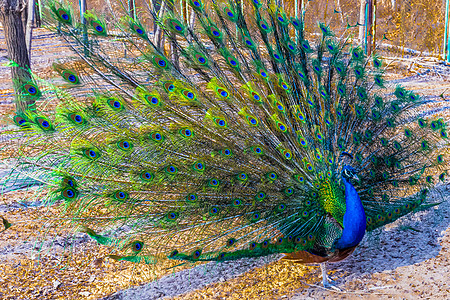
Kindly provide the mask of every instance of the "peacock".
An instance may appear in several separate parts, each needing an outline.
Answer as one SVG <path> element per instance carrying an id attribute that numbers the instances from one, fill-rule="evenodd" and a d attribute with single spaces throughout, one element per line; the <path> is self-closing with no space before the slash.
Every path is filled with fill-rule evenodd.
<path id="1" fill-rule="evenodd" d="M 110 259 L 151 264 L 167 259 L 190 263 L 210 261 L 218 262 L 280 254 L 286 259 L 301 263 L 322 263 L 340 261 L 351 255 L 366 233 L 408 214 L 439 203 L 433 191 L 448 180 L 448 120 L 439 116 L 430 118 L 424 111 L 428 102 L 421 96 L 401 86 L 391 86 L 384 80 L 385 64 L 378 54 L 369 55 L 346 34 L 338 37 L 326 23 L 318 22 L 312 41 L 306 38 L 304 15 L 289 18 L 280 1 L 252 0 L 250 4 L 237 0 L 187 0 L 193 13 L 190 19 L 180 13 L 172 1 L 164 0 L 157 5 L 138 9 L 132 13 L 120 1 L 109 19 L 94 11 L 86 11 L 83 22 L 76 21 L 70 5 L 53 1 L 48 4 L 48 25 L 60 34 L 78 56 L 53 63 L 53 69 L 61 78 L 46 82 L 35 75 L 21 87 L 20 95 L 36 100 L 37 106 L 10 116 L 15 128 L 9 131 L 18 141 L 8 146 L 19 153 L 16 169 L 45 184 L 41 192 L 43 203 L 59 207 L 58 225 L 83 232 L 99 243 L 111 249 Z M 58 104 L 52 112 L 46 107 L 50 104 Z M 324 266 L 323 285 L 328 285 Z"/>

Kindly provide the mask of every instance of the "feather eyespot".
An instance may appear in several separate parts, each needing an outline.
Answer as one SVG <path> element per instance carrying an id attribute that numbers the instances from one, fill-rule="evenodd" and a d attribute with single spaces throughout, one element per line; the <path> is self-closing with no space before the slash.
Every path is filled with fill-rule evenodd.
<path id="1" fill-rule="evenodd" d="M 36 84 L 29 83 L 27 85 L 26 83 L 23 87 L 26 93 L 30 96 L 38 96 L 40 95 L 40 91 Z"/>
<path id="2" fill-rule="evenodd" d="M 123 141 L 119 141 L 117 144 L 118 148 L 124 151 L 127 151 L 132 150 L 133 146 L 134 145 L 130 142 L 125 140 Z"/>
<path id="3" fill-rule="evenodd" d="M 424 140 L 424 141 L 421 142 L 421 149 L 425 151 L 426 150 L 428 150 L 429 146 L 428 147 L 428 142 Z"/>
<path id="4" fill-rule="evenodd" d="M 207 64 L 207 60 L 204 56 L 200 54 L 196 54 L 195 57 L 196 61 L 200 64 L 202 65 L 206 65 Z"/>
<path id="5" fill-rule="evenodd" d="M 304 183 L 304 179 L 305 180 L 303 176 L 299 175 L 294 175 L 294 179 L 298 182 L 300 183 Z"/>
<path id="6" fill-rule="evenodd" d="M 289 187 L 290 188 L 286 188 L 284 191 L 285 195 L 289 196 L 293 195 L 294 191 L 293 188 Z"/>
<path id="7" fill-rule="evenodd" d="M 233 238 L 230 238 L 227 242 L 227 246 L 229 247 L 233 246 L 236 242 L 237 241 Z"/>
<path id="8" fill-rule="evenodd" d="M 254 222 L 259 220 L 260 218 L 260 214 L 258 213 L 253 213 L 252 216 L 251 222 L 252 221 Z"/>
<path id="9" fill-rule="evenodd" d="M 211 178 L 208 182 L 208 184 L 210 187 L 214 187 L 214 188 L 219 186 L 220 182 L 218 179 L 214 178 L 212 180 Z"/>
<path id="10" fill-rule="evenodd" d="M 161 132 L 157 131 L 154 131 L 150 133 L 150 138 L 153 142 L 160 143 L 161 143 L 165 140 L 165 136 Z"/>
<path id="11" fill-rule="evenodd" d="M 133 24 L 132 28 L 136 34 L 137 33 L 139 36 L 143 36 L 145 33 L 145 32 L 139 25 L 135 24 Z"/>
<path id="12" fill-rule="evenodd" d="M 173 32 L 177 33 L 181 35 L 184 35 L 185 28 L 184 27 L 178 20 L 174 19 L 167 19 L 165 22 L 166 27 L 170 29 Z"/>
<path id="13" fill-rule="evenodd" d="M 220 39 L 222 38 L 222 34 L 220 30 L 218 28 L 214 26 L 210 26 L 209 29 L 209 33 L 212 38 Z"/>
<path id="14" fill-rule="evenodd" d="M 154 178 L 154 174 L 148 171 L 145 171 L 140 174 L 140 178 L 144 181 L 149 182 L 153 180 Z"/>
<path id="15" fill-rule="evenodd" d="M 282 153 L 283 157 L 288 160 L 292 159 L 292 153 L 288 150 L 283 150 Z"/>
<path id="16" fill-rule="evenodd" d="M 47 131 L 51 130 L 53 129 L 50 120 L 45 117 L 37 117 L 36 116 L 35 121 L 39 126 L 42 130 Z"/>
<path id="17" fill-rule="evenodd" d="M 277 208 L 278 211 L 281 212 L 285 210 L 286 209 L 286 205 L 284 204 L 279 204 Z"/>
<path id="18" fill-rule="evenodd" d="M 166 218 L 167 216 L 167 220 L 171 221 L 175 221 L 179 216 L 180 215 L 176 212 L 168 212 Z"/>
<path id="19" fill-rule="evenodd" d="M 103 25 L 97 21 L 93 21 L 92 20 L 91 25 L 94 29 L 97 34 L 105 34 L 106 32 L 106 31 Z"/>
<path id="20" fill-rule="evenodd" d="M 74 188 L 70 187 L 69 187 L 62 190 L 61 195 L 64 199 L 69 200 L 69 201 L 74 199 L 77 198 L 78 194 L 78 193 Z"/>
<path id="21" fill-rule="evenodd" d="M 261 19 L 258 23 L 259 26 L 262 31 L 266 33 L 270 31 L 270 27 L 268 25 L 265 21 L 266 20 Z"/>
<path id="22" fill-rule="evenodd" d="M 135 252 L 139 252 L 143 249 L 144 245 L 144 243 L 140 241 L 134 241 L 132 244 L 132 250 Z"/>
<path id="23" fill-rule="evenodd" d="M 62 182 L 61 183 L 62 186 L 68 186 L 73 188 L 76 187 L 76 183 L 73 179 L 69 178 L 63 178 Z"/>
<path id="24" fill-rule="evenodd" d="M 267 196 L 265 192 L 261 191 L 257 193 L 255 197 L 256 200 L 259 201 L 263 201 Z"/>
<path id="25" fill-rule="evenodd" d="M 190 138 L 194 135 L 193 134 L 192 130 L 187 128 L 182 128 L 184 129 L 179 130 L 180 135 L 184 138 Z"/>
<path id="26" fill-rule="evenodd" d="M 170 175 L 175 175 L 177 173 L 178 169 L 174 166 L 172 165 L 168 165 L 170 166 L 167 166 L 165 170 L 167 174 L 168 173 Z"/>
<path id="27" fill-rule="evenodd" d="M 269 180 L 273 181 L 277 179 L 278 177 L 278 175 L 274 172 L 269 172 L 271 173 L 267 173 L 266 176 Z"/>
<path id="28" fill-rule="evenodd" d="M 61 74 L 64 80 L 65 80 L 73 84 L 77 84 L 81 82 L 80 81 L 78 77 L 74 72 L 66 70 L 63 70 Z"/>
<path id="29" fill-rule="evenodd" d="M 172 258 L 176 257 L 179 253 L 178 250 L 173 250 L 168 256 L 168 258 Z"/>
<path id="30" fill-rule="evenodd" d="M 123 103 L 119 100 L 115 98 L 109 98 L 107 101 L 108 106 L 115 111 L 119 111 L 124 109 L 124 107 Z"/>
<path id="31" fill-rule="evenodd" d="M 70 113 L 68 116 L 69 120 L 73 121 L 76 125 L 82 125 L 86 123 L 86 121 L 84 117 L 81 114 L 77 113 Z"/>
<path id="32" fill-rule="evenodd" d="M 127 192 L 123 191 L 115 191 L 117 192 L 113 193 L 112 197 L 116 200 L 122 200 L 120 201 L 127 200 L 129 198 L 129 194 Z"/>
<path id="33" fill-rule="evenodd" d="M 27 125 L 27 121 L 23 118 L 20 116 L 16 116 L 18 115 L 14 116 L 13 120 L 15 124 L 21 127 L 26 127 Z"/>
<path id="34" fill-rule="evenodd" d="M 264 153 L 263 149 L 260 147 L 258 146 L 254 146 L 256 147 L 252 147 L 251 150 L 252 150 L 254 154 L 259 155 L 263 155 Z"/>
<path id="35" fill-rule="evenodd" d="M 239 199 L 237 198 L 233 200 L 233 206 L 235 207 L 239 207 L 242 203 L 243 202 Z"/>
<path id="36" fill-rule="evenodd" d="M 186 200 L 191 203 L 193 203 L 197 201 L 198 199 L 198 198 L 197 194 L 189 194 L 186 196 Z"/>
<path id="37" fill-rule="evenodd" d="M 219 211 L 219 208 L 217 207 L 212 207 L 209 211 L 210 215 L 213 216 L 218 215 Z"/>
<path id="38" fill-rule="evenodd" d="M 248 175 L 246 173 L 242 172 L 243 173 L 238 174 L 238 179 L 241 181 L 246 181 L 248 179 Z"/>
<path id="39" fill-rule="evenodd" d="M 247 116 L 247 120 L 250 126 L 257 126 L 259 122 L 258 121 L 255 117 L 251 116 Z"/>
<path id="40" fill-rule="evenodd" d="M 100 152 L 93 149 L 84 149 L 83 152 L 82 152 L 85 157 L 91 160 L 95 160 L 99 158 L 100 156 Z"/>
<path id="41" fill-rule="evenodd" d="M 261 99 L 258 93 L 254 92 L 252 92 L 251 95 L 253 99 L 254 100 L 258 102 L 260 102 Z"/>
<path id="42" fill-rule="evenodd" d="M 145 100 L 147 103 L 148 104 L 152 106 L 153 107 L 162 105 L 161 104 L 161 100 L 159 96 L 150 94 L 149 95 L 145 95 Z"/>
<path id="43" fill-rule="evenodd" d="M 195 100 L 196 96 L 192 91 L 187 90 L 183 90 L 182 93 L 183 96 L 188 100 Z"/>
<path id="44" fill-rule="evenodd" d="M 195 250 L 192 255 L 192 258 L 195 260 L 199 258 L 202 252 L 202 250 L 200 249 L 196 250 Z"/>
<path id="45" fill-rule="evenodd" d="M 286 124 L 285 126 L 283 123 L 279 122 L 277 124 L 278 129 L 282 132 L 286 132 L 287 130 Z"/>
<path id="46" fill-rule="evenodd" d="M 227 148 L 224 149 L 219 151 L 219 152 L 223 157 L 228 158 L 232 156 L 232 152 L 231 149 Z"/>
<path id="47" fill-rule="evenodd" d="M 202 162 L 195 162 L 193 165 L 193 169 L 198 172 L 202 172 L 205 171 L 205 164 Z"/>
<path id="48" fill-rule="evenodd" d="M 58 8 L 56 11 L 58 17 L 62 22 L 67 24 L 71 23 L 71 17 L 69 13 L 65 10 L 62 8 Z"/>
<path id="49" fill-rule="evenodd" d="M 163 85 L 163 86 L 166 91 L 166 92 L 170 93 L 174 91 L 175 87 L 172 82 L 165 82 Z"/>
<path id="50" fill-rule="evenodd" d="M 263 241 L 261 244 L 261 248 L 264 249 L 268 248 L 269 244 L 269 241 L 267 240 Z"/>

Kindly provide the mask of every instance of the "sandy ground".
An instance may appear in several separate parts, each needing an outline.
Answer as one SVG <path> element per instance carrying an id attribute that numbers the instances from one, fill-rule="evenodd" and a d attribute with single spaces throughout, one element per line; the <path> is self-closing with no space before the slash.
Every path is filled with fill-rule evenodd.
<path id="1" fill-rule="evenodd" d="M 42 225 L 42 220 L 53 211 L 39 206 L 39 202 L 33 200 L 33 192 L 16 191 L 0 196 L 0 215 L 14 225 L 3 233 L 0 224 L 0 299 L 256 299 L 450 299 L 450 252 L 450 207 L 449 200 L 427 211 L 417 213 L 401 219 L 387 227 L 368 234 L 352 256 L 344 262 L 329 265 L 329 276 L 342 291 L 326 290 L 321 287 L 320 267 L 295 265 L 274 257 L 206 265 L 173 267 L 170 263 L 162 266 L 137 266 L 130 263 L 118 262 L 105 258 L 107 251 L 81 234 L 70 240 L 68 232 L 60 232 Z M 423 74 L 405 78 L 398 77 L 395 81 L 415 90 L 431 99 L 442 100 L 438 95 L 444 94 L 440 107 L 449 107 L 447 92 L 450 88 L 450 71 L 441 64 L 427 70 L 419 70 Z M 45 79 L 54 76 L 50 68 L 52 62 L 69 51 L 62 42 L 44 30 L 36 30 L 33 45 L 32 69 Z M 13 109 L 9 69 L 1 64 L 7 61 L 0 27 L 0 109 L 2 114 Z M 36 243 L 36 236 L 46 230 L 51 233 L 43 244 Z M 450 186 L 441 186 L 440 191 L 448 197 L 450 193 Z M 20 203 L 21 198 L 29 201 Z"/>

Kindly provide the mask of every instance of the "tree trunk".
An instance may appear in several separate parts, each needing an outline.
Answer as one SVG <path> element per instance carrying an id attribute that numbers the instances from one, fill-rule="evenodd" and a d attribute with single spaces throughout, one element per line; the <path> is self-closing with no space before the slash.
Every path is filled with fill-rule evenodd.
<path id="1" fill-rule="evenodd" d="M 176 69 L 179 69 L 179 56 L 177 47 L 176 42 L 176 35 L 173 33 L 171 33 L 170 36 L 170 56 L 172 64 L 174 65 Z M 168 11 L 173 14 L 174 13 L 175 5 L 175 1 L 171 1 L 171 5 L 168 6 Z M 182 0 L 181 3 L 182 5 Z M 181 10 L 182 12 L 182 7 Z"/>
<path id="2" fill-rule="evenodd" d="M 17 0 L 23 2 L 22 6 L 23 5 L 21 16 L 22 20 L 23 30 L 25 33 L 26 29 L 26 25 L 28 13 L 27 6 L 27 1 L 25 0 Z"/>
<path id="3" fill-rule="evenodd" d="M 40 1 L 38 0 L 35 3 L 35 23 L 36 27 L 40 28 L 41 26 L 41 12 Z"/>
<path id="4" fill-rule="evenodd" d="M 16 111 L 19 112 L 35 108 L 35 100 L 23 91 L 23 85 L 27 82 L 31 80 L 31 75 L 29 70 L 30 66 L 30 62 L 27 51 L 24 29 L 22 21 L 22 14 L 24 7 L 24 3 L 20 0 L 0 0 L 0 19 L 5 31 L 5 38 L 8 54 L 8 58 L 18 66 L 11 66 L 12 78 L 16 101 Z"/>
<path id="5" fill-rule="evenodd" d="M 32 37 L 32 33 L 34 21 L 35 11 L 35 5 L 34 0 L 28 0 L 28 16 L 26 26 L 26 43 L 28 54 L 29 59 L 31 62 L 31 51 Z"/>
<path id="6" fill-rule="evenodd" d="M 364 41 L 365 23 L 365 14 L 366 0 L 360 0 L 360 12 L 359 21 L 358 23 L 360 24 L 359 29 L 359 34 L 358 39 L 359 37 L 360 45 L 362 46 L 364 45 Z"/>
<path id="7" fill-rule="evenodd" d="M 367 43 L 366 47 L 367 55 L 370 55 L 372 51 L 373 28 L 373 5 L 372 0 L 368 0 L 367 3 L 368 7 L 367 12 L 368 12 L 366 17 L 367 19 L 366 33 L 367 37 Z"/>
<path id="8" fill-rule="evenodd" d="M 165 2 L 162 2 L 162 3 L 156 0 L 152 0 L 152 7 L 153 11 L 157 13 L 159 17 L 159 15 L 162 7 L 163 4 L 164 6 Z M 153 28 L 154 26 L 153 31 L 155 35 L 155 39 L 156 37 L 156 32 L 158 28 L 156 21 L 155 23 L 154 21 Z"/>
<path id="9" fill-rule="evenodd" d="M 191 12 L 190 17 L 189 26 L 191 30 L 195 30 L 194 29 L 195 24 L 196 16 L 194 9 L 192 9 Z"/>
<path id="10" fill-rule="evenodd" d="M 163 45 L 163 34 L 161 28 L 155 22 L 155 26 L 156 28 L 154 32 L 154 42 L 160 50 Z M 164 11 L 166 7 L 167 6 L 166 1 L 163 1 L 159 9 L 158 16 L 160 18 L 162 18 Z"/>
<path id="11" fill-rule="evenodd" d="M 136 20 L 136 5 L 134 0 L 128 0 L 128 4 L 129 16 L 134 20 Z"/>
<path id="12" fill-rule="evenodd" d="M 88 37 L 87 28 L 87 23 L 85 17 L 84 19 L 84 15 L 87 10 L 87 4 L 86 0 L 81 0 L 79 1 L 80 9 L 80 17 L 82 25 L 83 35 L 83 41 L 84 55 L 87 56 L 89 55 L 88 46 L 89 41 Z"/>

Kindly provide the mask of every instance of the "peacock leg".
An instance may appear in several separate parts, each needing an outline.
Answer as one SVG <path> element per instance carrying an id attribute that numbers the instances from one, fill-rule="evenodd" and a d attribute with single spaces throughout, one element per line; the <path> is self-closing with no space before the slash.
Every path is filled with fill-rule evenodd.
<path id="1" fill-rule="evenodd" d="M 322 273 L 322 282 L 324 287 L 330 286 L 329 285 L 328 279 L 327 272 L 326 262 L 322 263 L 320 265 Z"/>
<path id="2" fill-rule="evenodd" d="M 337 287 L 328 281 L 327 270 L 327 262 L 322 262 L 324 263 L 320 263 L 320 265 L 322 273 L 322 283 L 324 287 L 324 288 L 337 290 L 339 291 L 343 291 L 338 287 Z"/>

